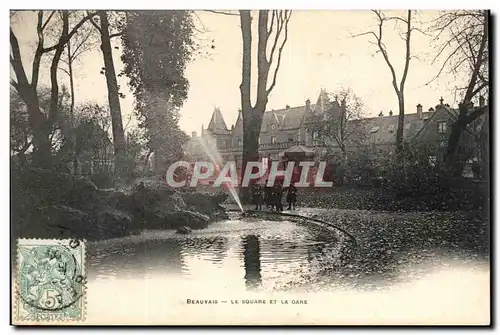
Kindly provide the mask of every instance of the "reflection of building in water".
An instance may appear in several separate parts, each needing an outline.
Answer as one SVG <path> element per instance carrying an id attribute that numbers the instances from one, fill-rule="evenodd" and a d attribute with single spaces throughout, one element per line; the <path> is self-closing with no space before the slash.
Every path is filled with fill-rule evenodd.
<path id="1" fill-rule="evenodd" d="M 260 245 L 259 238 L 254 235 L 250 235 L 242 238 L 244 260 L 245 276 L 246 286 L 250 288 L 254 288 L 258 286 L 262 283 L 261 272 L 260 249 Z"/>

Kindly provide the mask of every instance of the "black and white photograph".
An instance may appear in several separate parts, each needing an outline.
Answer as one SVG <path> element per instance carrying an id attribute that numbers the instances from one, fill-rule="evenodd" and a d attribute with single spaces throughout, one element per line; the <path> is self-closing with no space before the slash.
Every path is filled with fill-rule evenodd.
<path id="1" fill-rule="evenodd" d="M 8 195 L 10 226 L 10 324 L 16 326 L 61 325 L 224 326 L 491 326 L 491 244 L 492 136 L 490 63 L 494 13 L 487 9 L 236 9 L 114 9 L 10 9 L 10 71 L 9 86 L 10 164 Z"/>

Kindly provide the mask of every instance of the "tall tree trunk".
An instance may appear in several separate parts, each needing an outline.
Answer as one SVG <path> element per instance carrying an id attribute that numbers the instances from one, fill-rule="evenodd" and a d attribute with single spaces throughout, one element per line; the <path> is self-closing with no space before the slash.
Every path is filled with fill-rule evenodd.
<path id="1" fill-rule="evenodd" d="M 246 10 L 242 10 L 240 13 L 240 19 L 243 45 L 242 68 L 242 81 L 240 87 L 243 122 L 243 144 L 242 167 L 242 181 L 247 165 L 247 163 L 255 159 L 255 154 L 258 153 L 258 139 L 256 144 L 255 138 L 252 138 L 250 134 L 254 134 L 253 128 L 253 109 L 251 105 L 251 46 L 252 42 L 251 29 L 251 18 L 250 11 Z M 250 198 L 249 188 L 241 187 L 240 190 L 240 196 L 244 201 L 248 201 Z"/>
<path id="2" fill-rule="evenodd" d="M 76 150 L 76 140 L 75 123 L 74 112 L 75 100 L 74 81 L 72 63 L 71 44 L 71 40 L 69 40 L 67 45 L 68 59 L 68 71 L 70 83 L 70 94 L 71 98 L 70 111 L 70 118 L 72 134 L 72 145 L 73 163 L 72 161 L 73 169 L 73 173 L 75 176 L 78 172 L 78 162 Z"/>
<path id="3" fill-rule="evenodd" d="M 33 143 L 34 147 L 33 158 L 33 163 L 38 166 L 46 168 L 51 168 L 52 164 L 50 136 L 51 129 L 50 124 L 46 116 L 41 112 L 36 92 L 30 92 L 24 100 L 27 104 L 28 116 L 28 121 L 33 132 Z"/>
<path id="4" fill-rule="evenodd" d="M 108 99 L 110 108 L 115 156 L 115 170 L 118 175 L 122 175 L 124 171 L 125 140 L 119 96 L 118 87 L 112 53 L 109 30 L 109 24 L 106 11 L 98 11 L 101 23 L 101 48 L 103 56 L 108 92 Z"/>
<path id="5" fill-rule="evenodd" d="M 452 124 L 451 129 L 450 135 L 448 140 L 447 147 L 445 155 L 445 165 L 452 176 L 459 176 L 462 172 L 463 164 L 460 164 L 457 154 L 461 136 L 467 125 L 466 117 L 467 115 L 467 105 L 462 103 L 463 104 L 459 104 L 459 115 L 457 120 Z"/>
<path id="6" fill-rule="evenodd" d="M 401 152 L 403 142 L 404 122 L 405 114 L 404 97 L 402 92 L 401 91 L 398 95 L 399 113 L 398 120 L 398 124 L 396 136 L 396 152 Z"/>
<path id="7" fill-rule="evenodd" d="M 480 140 L 481 160 L 481 175 L 482 179 L 488 181 L 490 180 L 489 171 L 490 164 L 489 160 L 490 156 L 489 151 L 490 153 L 489 146 L 489 112 L 486 112 L 484 123 L 481 130 Z"/>

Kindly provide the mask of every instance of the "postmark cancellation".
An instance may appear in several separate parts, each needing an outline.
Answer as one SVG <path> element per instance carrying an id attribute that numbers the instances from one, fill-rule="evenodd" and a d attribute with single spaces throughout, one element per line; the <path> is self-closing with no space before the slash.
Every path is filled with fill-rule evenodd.
<path id="1" fill-rule="evenodd" d="M 72 239 L 63 240 L 55 239 L 19 239 L 17 245 L 17 262 L 14 280 L 13 313 L 13 324 L 58 324 L 77 323 L 85 320 L 86 294 L 86 279 L 85 258 L 86 254 L 85 241 Z"/>

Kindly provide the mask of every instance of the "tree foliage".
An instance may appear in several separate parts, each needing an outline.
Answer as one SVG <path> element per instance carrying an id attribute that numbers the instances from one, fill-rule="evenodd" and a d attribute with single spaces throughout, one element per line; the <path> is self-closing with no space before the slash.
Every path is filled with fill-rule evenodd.
<path id="1" fill-rule="evenodd" d="M 127 12 L 126 25 L 123 31 L 122 41 L 123 49 L 122 60 L 125 65 L 123 74 L 127 76 L 135 98 L 136 108 L 140 127 L 144 129 L 148 146 L 155 154 L 155 160 L 158 164 L 165 152 L 175 148 L 180 149 L 181 145 L 177 141 L 183 138 L 182 133 L 178 125 L 178 109 L 186 99 L 189 85 L 185 75 L 186 64 L 190 61 L 196 45 L 193 40 L 193 31 L 194 25 L 192 14 L 188 11 L 137 11 Z M 157 170 L 162 169 L 158 165 Z"/>
<path id="2" fill-rule="evenodd" d="M 364 143 L 365 137 L 364 125 L 362 119 L 364 115 L 364 105 L 361 99 L 350 89 L 342 89 L 329 97 L 325 104 L 325 113 L 315 113 L 308 118 L 307 123 L 308 131 L 326 144 L 337 146 L 345 157 L 347 148 L 350 144 L 358 146 Z"/>

